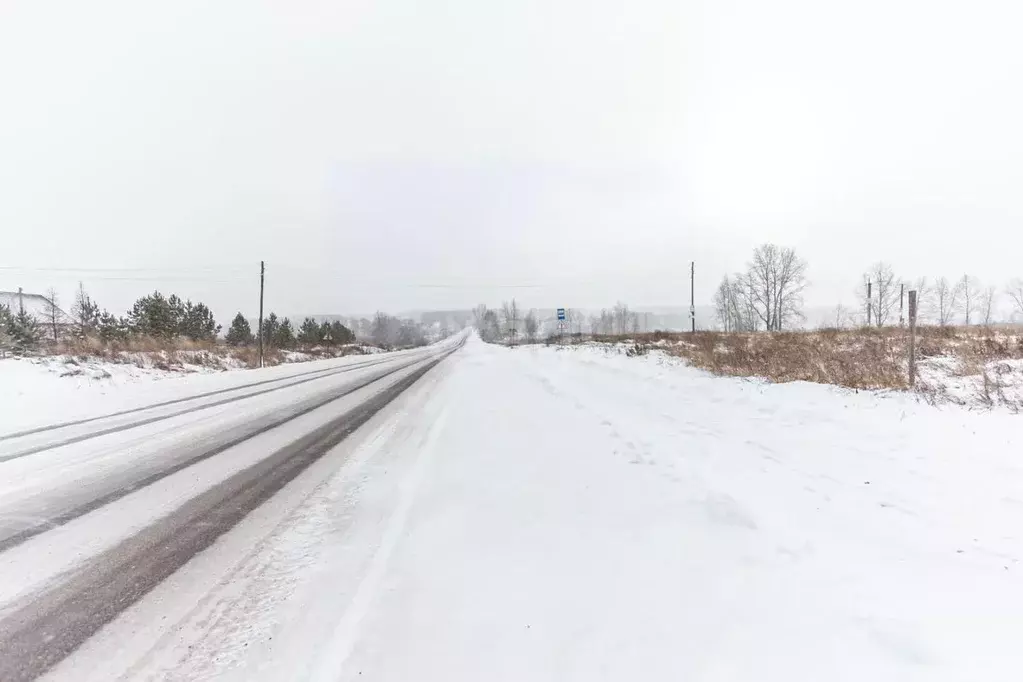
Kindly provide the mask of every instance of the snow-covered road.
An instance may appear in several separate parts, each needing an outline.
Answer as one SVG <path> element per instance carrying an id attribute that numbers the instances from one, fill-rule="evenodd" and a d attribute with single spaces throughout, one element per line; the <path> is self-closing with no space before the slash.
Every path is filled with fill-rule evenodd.
<path id="1" fill-rule="evenodd" d="M 146 484 L 134 492 L 23 540 L 0 554 L 1 645 L 46 640 L 54 632 L 10 628 L 11 614 L 28 613 L 51 625 L 105 611 L 97 597 L 62 600 L 52 584 L 87 585 L 115 602 L 121 589 L 142 591 L 45 673 L 52 680 L 1016 680 L 1023 665 L 1023 538 L 1023 428 L 1018 416 L 925 406 L 901 395 L 880 396 L 806 384 L 775 385 L 712 377 L 657 357 L 625 358 L 590 349 L 500 348 L 472 339 L 350 434 L 301 466 L 290 479 L 235 511 L 217 506 L 281 475 L 252 463 L 318 449 L 303 438 L 365 402 L 358 391 Z M 143 462 L 180 463 L 183 437 L 210 449 L 255 417 L 260 420 L 380 371 L 386 365 L 361 368 L 62 446 L 0 463 L 5 520 L 28 508 L 48 484 L 60 500 L 75 499 L 75 480 L 88 495 L 106 490 Z M 174 559 L 136 585 L 95 577 L 138 557 Z M 124 452 L 98 446 L 104 438 L 127 444 Z M 0 455 L 26 447 L 0 440 Z M 1 648 L 0 667 L 18 654 Z M 8 534 L 26 526 L 7 519 Z M 81 557 L 109 556 L 99 566 Z M 208 500 L 205 492 L 234 491 Z M 379 381 L 361 390 L 377 395 Z"/>

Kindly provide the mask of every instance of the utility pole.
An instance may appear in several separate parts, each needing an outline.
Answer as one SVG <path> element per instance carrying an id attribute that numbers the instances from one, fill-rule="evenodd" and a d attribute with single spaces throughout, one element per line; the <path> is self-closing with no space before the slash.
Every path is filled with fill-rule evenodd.
<path id="1" fill-rule="evenodd" d="M 905 286 L 902 282 L 900 285 L 900 327 L 904 326 L 904 313 L 903 315 L 904 307 Z"/>
<path id="2" fill-rule="evenodd" d="M 872 309 L 872 282 L 868 280 L 866 284 L 867 290 L 867 327 L 871 327 Z"/>
<path id="3" fill-rule="evenodd" d="M 692 333 L 695 333 L 695 294 L 694 290 L 695 274 L 695 262 L 691 262 L 691 303 L 690 307 L 691 325 L 691 329 Z"/>
<path id="4" fill-rule="evenodd" d="M 911 389 L 915 386 L 916 361 L 915 342 L 917 311 L 917 291 L 909 291 L 909 331 L 910 335 L 909 342 L 909 385 Z"/>
<path id="5" fill-rule="evenodd" d="M 23 290 L 22 287 L 18 287 L 19 307 L 19 313 L 22 318 L 24 318 Z"/>
<path id="6" fill-rule="evenodd" d="M 260 271 L 260 286 L 259 309 L 258 331 L 259 345 L 259 358 L 260 368 L 264 368 L 264 349 L 263 326 L 263 310 L 264 292 L 265 270 L 265 262 L 261 260 Z"/>

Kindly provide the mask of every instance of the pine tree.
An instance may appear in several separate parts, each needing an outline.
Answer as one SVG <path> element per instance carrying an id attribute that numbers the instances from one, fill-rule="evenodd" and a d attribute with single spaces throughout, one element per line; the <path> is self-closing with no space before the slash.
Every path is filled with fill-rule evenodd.
<path id="1" fill-rule="evenodd" d="M 97 331 L 101 340 L 108 343 L 112 341 L 123 341 L 127 339 L 130 334 L 130 326 L 128 320 L 123 317 L 117 317 L 105 310 L 100 314 L 97 326 Z"/>
<path id="2" fill-rule="evenodd" d="M 339 321 L 334 321 L 331 325 L 331 335 L 334 344 L 341 345 L 351 344 L 355 342 L 355 334 L 347 327 Z"/>
<path id="3" fill-rule="evenodd" d="M 285 349 L 293 348 L 295 344 L 295 337 L 293 328 L 289 318 L 285 318 L 281 322 L 276 332 L 273 345 L 278 348 Z"/>
<path id="4" fill-rule="evenodd" d="M 216 322 L 210 309 L 202 303 L 193 304 L 189 299 L 184 305 L 181 319 L 178 329 L 178 334 L 199 341 L 211 341 L 215 339 L 221 328 Z"/>
<path id="5" fill-rule="evenodd" d="M 323 344 L 329 346 L 337 345 L 338 341 L 334 336 L 332 326 L 330 322 L 324 321 L 320 326 L 318 333 Z"/>
<path id="6" fill-rule="evenodd" d="M 236 346 L 242 346 L 250 344 L 254 341 L 250 325 L 246 318 L 239 312 L 233 320 L 231 326 L 226 335 L 226 341 L 229 345 Z"/>
<path id="7" fill-rule="evenodd" d="M 14 351 L 18 353 L 26 353 L 38 348 L 42 333 L 36 320 L 30 313 L 21 310 L 17 313 L 5 312 L 4 319 L 7 335 L 11 339 L 10 343 Z"/>
<path id="8" fill-rule="evenodd" d="M 129 312 L 128 319 L 132 332 L 157 338 L 171 339 L 177 335 L 183 308 L 180 299 L 173 295 L 169 300 L 157 291 L 150 295 L 137 300 Z"/>
<path id="9" fill-rule="evenodd" d="M 275 313 L 271 312 L 268 317 L 263 320 L 262 331 L 262 336 L 265 347 L 276 347 L 277 334 L 281 324 Z"/>
<path id="10" fill-rule="evenodd" d="M 0 305 L 0 358 L 8 351 L 13 349 L 14 339 L 11 330 L 13 326 L 13 320 L 8 307 L 4 305 Z"/>
<path id="11" fill-rule="evenodd" d="M 312 317 L 306 317 L 299 330 L 297 339 L 299 343 L 307 345 L 314 345 L 319 343 L 324 339 L 321 335 L 321 327 Z"/>

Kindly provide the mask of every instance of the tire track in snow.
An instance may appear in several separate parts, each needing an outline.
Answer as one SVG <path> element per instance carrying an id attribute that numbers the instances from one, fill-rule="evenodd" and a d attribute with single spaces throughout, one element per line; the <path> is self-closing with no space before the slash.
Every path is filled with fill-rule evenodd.
<path id="1" fill-rule="evenodd" d="M 269 419 L 260 418 L 241 427 L 223 434 L 220 441 L 183 459 L 168 467 L 143 475 L 138 479 L 80 503 L 71 498 L 65 508 L 46 518 L 31 518 L 36 522 L 27 527 L 4 528 L 0 525 L 0 553 L 49 530 L 58 527 L 175 473 L 315 410 L 422 361 L 416 359 L 389 370 L 371 375 L 365 379 L 297 404 L 292 409 L 279 412 Z M 8 518 L 7 521 L 25 520 Z"/>
<path id="2" fill-rule="evenodd" d="M 26 682 L 39 676 L 77 648 L 85 640 L 239 522 L 246 515 L 286 485 L 311 464 L 329 451 L 461 345 L 433 359 L 419 360 L 402 366 L 404 370 L 418 363 L 423 365 L 357 406 L 195 498 L 145 530 L 103 553 L 62 584 L 38 596 L 0 622 L 0 679 L 9 682 Z M 410 495 L 388 527 L 391 546 L 396 542 L 411 502 Z M 385 563 L 390 550 L 378 560 L 374 563 Z"/>
<path id="3" fill-rule="evenodd" d="M 54 441 L 47 442 L 8 454 L 0 455 L 0 463 L 9 461 L 48 450 L 147 425 L 179 416 L 263 395 L 317 380 L 334 376 L 367 367 L 394 361 L 394 357 L 379 361 L 362 363 L 357 365 L 318 371 L 312 376 L 303 375 L 298 381 L 239 396 L 235 396 L 167 413 L 146 418 L 126 424 L 104 428 Z M 153 409 L 163 406 L 238 389 L 224 389 L 206 395 L 181 399 L 134 410 L 51 427 L 45 427 L 44 430 L 53 430 L 92 421 L 111 418 L 132 412 Z M 6 436 L 0 440 L 41 432 L 37 430 Z"/>

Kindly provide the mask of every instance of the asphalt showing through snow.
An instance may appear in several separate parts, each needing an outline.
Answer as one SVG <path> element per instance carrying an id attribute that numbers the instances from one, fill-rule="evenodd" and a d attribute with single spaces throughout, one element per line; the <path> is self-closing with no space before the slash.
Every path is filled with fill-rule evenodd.
<path id="1" fill-rule="evenodd" d="M 110 503 L 185 468 L 351 394 L 409 369 L 408 373 L 335 418 L 212 487 L 153 524 L 83 564 L 64 579 L 8 606 L 0 627 L 0 681 L 19 682 L 35 679 L 82 644 L 86 639 L 204 549 L 344 439 L 461 345 L 425 357 L 421 355 L 293 405 L 268 422 L 246 424 L 239 433 L 229 433 L 223 441 L 195 452 L 171 466 L 71 507 L 33 526 L 19 530 L 0 541 L 1 552 L 50 529 Z M 122 428 L 136 428 L 152 422 L 148 418 Z M 217 402 L 223 404 L 251 396 L 245 395 Z M 204 404 L 178 414 L 213 406 Z M 305 377 L 301 384 L 320 377 Z M 368 367 L 364 364 L 343 371 Z"/>

